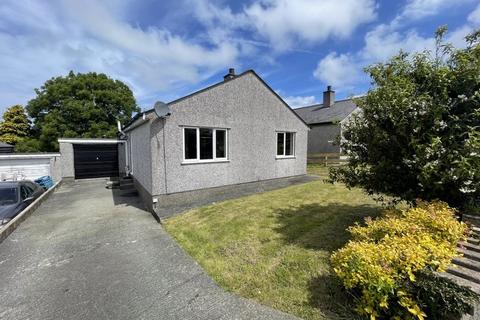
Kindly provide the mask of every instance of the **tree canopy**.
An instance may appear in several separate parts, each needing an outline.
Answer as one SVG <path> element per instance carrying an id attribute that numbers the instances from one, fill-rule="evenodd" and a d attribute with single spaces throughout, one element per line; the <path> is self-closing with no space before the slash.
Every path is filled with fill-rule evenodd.
<path id="1" fill-rule="evenodd" d="M 437 30 L 437 45 L 435 53 L 427 52 L 412 54 L 401 53 L 386 63 L 379 63 L 366 68 L 372 79 L 373 87 L 362 99 L 356 100 L 362 112 L 354 116 L 344 129 L 341 147 L 349 156 L 349 164 L 331 171 L 331 181 L 341 181 L 352 187 L 356 186 L 364 188 L 370 194 L 384 194 L 413 202 L 418 198 L 426 200 L 441 199 L 458 208 L 478 208 L 480 199 L 480 32 L 473 33 L 466 37 L 467 46 L 463 49 L 456 49 L 442 41 L 446 28 Z"/>
<path id="2" fill-rule="evenodd" d="M 24 109 L 22 105 L 15 105 L 10 107 L 4 112 L 3 117 L 3 121 L 0 122 L 0 141 L 13 145 L 17 144 L 21 140 L 29 135 L 30 127 L 30 123 Z"/>
<path id="3" fill-rule="evenodd" d="M 139 110 L 132 92 L 127 85 L 120 81 L 111 79 L 106 74 L 88 73 L 84 74 L 71 72 L 66 76 L 49 79 L 40 89 L 35 89 L 36 97 L 28 102 L 27 109 L 29 115 L 33 120 L 35 137 L 39 139 L 41 149 L 45 151 L 52 151 L 58 149 L 57 139 L 61 137 L 77 137 L 92 138 L 115 137 L 117 130 L 116 122 L 125 123 L 130 120 L 133 112 L 138 112 Z"/>

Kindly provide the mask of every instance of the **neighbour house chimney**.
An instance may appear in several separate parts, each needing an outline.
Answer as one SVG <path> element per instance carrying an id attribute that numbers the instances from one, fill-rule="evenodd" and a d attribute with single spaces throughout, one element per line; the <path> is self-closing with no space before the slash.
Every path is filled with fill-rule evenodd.
<path id="1" fill-rule="evenodd" d="M 229 68 L 228 75 L 227 73 L 224 77 L 225 82 L 227 80 L 233 79 L 235 76 L 235 69 L 233 68 Z"/>
<path id="2" fill-rule="evenodd" d="M 323 106 L 326 107 L 332 107 L 335 102 L 335 91 L 333 91 L 331 86 L 329 84 L 327 87 L 327 91 L 324 91 L 323 94 Z"/>

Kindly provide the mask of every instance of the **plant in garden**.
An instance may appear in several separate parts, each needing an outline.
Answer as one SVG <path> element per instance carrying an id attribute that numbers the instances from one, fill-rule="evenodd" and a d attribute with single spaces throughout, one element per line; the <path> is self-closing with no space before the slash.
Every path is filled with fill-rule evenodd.
<path id="1" fill-rule="evenodd" d="M 456 319 L 460 319 L 462 315 L 472 311 L 472 306 L 479 301 L 480 296 L 468 288 L 460 286 L 449 279 L 440 276 L 431 271 L 427 270 L 417 274 L 416 281 L 409 284 L 408 289 L 411 295 L 415 297 L 415 300 L 420 301 L 429 318 L 435 320 Z"/>
<path id="2" fill-rule="evenodd" d="M 25 109 L 20 105 L 15 105 L 10 107 L 4 112 L 3 117 L 3 121 L 0 122 L 0 141 L 8 143 L 14 145 L 20 140 L 28 136 L 30 129 L 30 123 L 25 112 Z"/>
<path id="3" fill-rule="evenodd" d="M 423 304 L 410 289 L 417 278 L 417 274 L 426 270 L 443 271 L 451 262 L 452 258 L 458 255 L 456 247 L 458 242 L 463 238 L 467 230 L 466 225 L 457 221 L 454 215 L 454 210 L 448 207 L 447 203 L 435 202 L 430 203 L 420 202 L 418 207 L 405 210 L 387 210 L 381 218 L 374 220 L 368 219 L 365 226 L 357 225 L 349 228 L 353 239 L 333 254 L 331 258 L 335 273 L 341 280 L 346 288 L 360 293 L 357 311 L 361 314 L 367 315 L 372 319 L 387 317 L 403 319 L 423 319 L 426 315 Z"/>
<path id="4" fill-rule="evenodd" d="M 350 122 L 344 126 L 341 148 L 350 156 L 348 165 L 332 169 L 330 176 L 331 182 L 343 182 L 349 187 L 361 187 L 370 194 L 387 195 L 414 203 L 417 198 L 428 200 L 440 199 L 461 210 L 478 207 L 480 203 L 480 76 L 480 30 L 466 37 L 467 45 L 466 49 L 455 49 L 450 45 L 442 43 L 446 28 L 440 28 L 436 35 L 437 44 L 435 54 L 425 52 L 412 55 L 401 53 L 386 63 L 379 63 L 366 68 L 372 80 L 373 88 L 357 102 L 361 112 L 352 116 Z"/>

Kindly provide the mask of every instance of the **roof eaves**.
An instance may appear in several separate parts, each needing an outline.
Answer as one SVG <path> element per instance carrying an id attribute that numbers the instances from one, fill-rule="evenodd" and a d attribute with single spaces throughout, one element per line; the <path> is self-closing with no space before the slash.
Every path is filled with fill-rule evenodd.
<path id="1" fill-rule="evenodd" d="M 135 121 L 139 119 L 139 118 L 145 114 L 145 115 L 149 114 L 154 111 L 154 109 L 150 109 L 143 112 L 138 113 L 124 126 L 123 127 L 122 131 L 129 131 L 134 128 L 130 128 L 130 126 L 134 124 Z M 136 125 L 135 127 L 137 127 Z"/>

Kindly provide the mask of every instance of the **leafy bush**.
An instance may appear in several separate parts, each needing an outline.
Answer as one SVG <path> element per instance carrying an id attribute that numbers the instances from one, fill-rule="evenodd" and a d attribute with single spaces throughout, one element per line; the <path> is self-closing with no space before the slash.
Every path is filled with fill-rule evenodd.
<path id="1" fill-rule="evenodd" d="M 387 210 L 383 217 L 376 220 L 367 219 L 366 226 L 356 226 L 349 228 L 353 238 L 347 245 L 335 252 L 331 257 L 334 270 L 347 289 L 354 289 L 360 292 L 361 296 L 356 310 L 361 314 L 368 315 L 372 320 L 381 317 L 398 317 L 402 319 L 423 319 L 426 315 L 421 302 L 408 290 L 415 281 L 418 273 L 427 269 L 442 271 L 450 264 L 452 259 L 458 255 L 456 247 L 457 243 L 463 239 L 467 230 L 466 225 L 457 221 L 453 210 L 445 203 L 437 201 L 430 203 L 420 202 L 417 207 L 406 210 Z"/>
<path id="2" fill-rule="evenodd" d="M 356 100 L 361 112 L 354 114 L 342 130 L 341 148 L 349 157 L 348 165 L 332 169 L 330 179 L 334 182 L 343 182 L 350 187 L 361 187 L 370 194 L 390 196 L 412 202 L 417 198 L 428 200 L 439 199 L 454 207 L 462 209 L 480 207 L 480 100 L 480 30 L 466 37 L 466 48 L 456 49 L 441 41 L 446 28 L 441 28 L 437 33 L 437 55 L 427 52 L 410 55 L 402 53 L 385 63 L 374 64 L 366 69 L 374 85 L 364 98 Z"/>
<path id="3" fill-rule="evenodd" d="M 408 290 L 415 299 L 421 302 L 430 319 L 438 320 L 453 319 L 459 319 L 462 315 L 471 311 L 475 302 L 479 300 L 480 296 L 466 287 L 460 286 L 450 280 L 440 276 L 430 271 L 422 271 L 417 276 L 416 281 L 411 283 Z"/>

